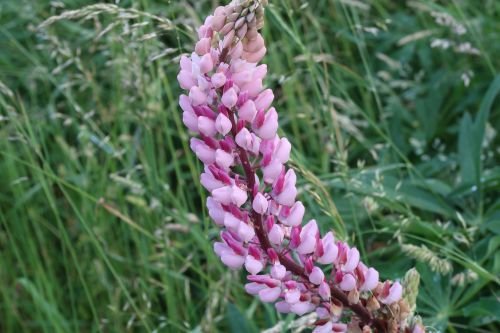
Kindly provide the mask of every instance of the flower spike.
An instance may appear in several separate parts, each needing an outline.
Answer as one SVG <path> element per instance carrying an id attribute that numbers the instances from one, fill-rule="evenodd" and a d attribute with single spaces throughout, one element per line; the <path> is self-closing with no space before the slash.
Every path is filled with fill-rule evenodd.
<path id="1" fill-rule="evenodd" d="M 313 332 L 412 332 L 405 318 L 395 316 L 394 307 L 409 308 L 402 297 L 403 287 L 399 282 L 380 282 L 378 270 L 361 263 L 358 249 L 336 239 L 331 231 L 322 237 L 315 219 L 302 225 L 306 207 L 297 199 L 296 174 L 287 165 L 291 149 L 290 141 L 278 135 L 278 113 L 272 105 L 274 95 L 272 89 L 264 89 L 263 82 L 268 67 L 257 64 L 267 54 L 264 40 L 259 31 L 264 23 L 265 0 L 233 0 L 229 5 L 217 8 L 198 30 L 199 39 L 191 56 L 181 58 L 178 79 L 181 88 L 187 92 L 180 97 L 179 103 L 183 111 L 183 122 L 189 130 L 199 137 L 191 139 L 191 149 L 205 166 L 200 182 L 211 193 L 206 202 L 210 217 L 222 228 L 221 241 L 214 244 L 214 250 L 224 264 L 232 269 L 245 269 L 249 272 L 246 292 L 257 296 L 264 302 L 274 303 L 277 311 L 300 315 L 316 311 L 319 318 Z M 422 326 L 417 326 L 415 331 L 422 332 Z"/>

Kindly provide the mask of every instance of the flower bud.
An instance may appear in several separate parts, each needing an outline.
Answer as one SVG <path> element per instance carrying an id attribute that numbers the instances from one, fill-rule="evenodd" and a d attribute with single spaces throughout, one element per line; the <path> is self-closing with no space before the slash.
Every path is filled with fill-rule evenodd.
<path id="1" fill-rule="evenodd" d="M 309 276 L 309 281 L 314 284 L 319 285 L 323 282 L 324 278 L 324 274 L 322 270 L 320 268 L 316 267 L 315 266 L 312 270 L 311 274 Z"/>
<path id="2" fill-rule="evenodd" d="M 215 123 L 215 127 L 218 132 L 224 136 L 229 133 L 232 128 L 232 126 L 231 122 L 228 117 L 221 113 L 217 116 Z"/>
<path id="3" fill-rule="evenodd" d="M 193 106 L 198 106 L 207 102 L 207 95 L 197 86 L 193 86 L 190 88 L 189 97 L 191 102 Z"/>
<path id="4" fill-rule="evenodd" d="M 197 126 L 199 131 L 203 134 L 209 137 L 214 136 L 217 131 L 215 127 L 215 122 L 211 119 L 204 116 L 200 116 L 202 117 L 198 117 L 198 122 Z"/>
<path id="5" fill-rule="evenodd" d="M 238 231 L 237 229 L 238 234 L 244 242 L 248 242 L 254 238 L 255 234 L 253 227 L 244 222 L 241 222 L 238 227 Z"/>
<path id="6" fill-rule="evenodd" d="M 206 37 L 201 39 L 196 43 L 195 50 L 196 54 L 200 55 L 200 56 L 208 54 L 210 51 L 211 38 Z"/>
<path id="7" fill-rule="evenodd" d="M 268 202 L 267 200 L 262 193 L 259 192 L 255 197 L 252 204 L 253 210 L 259 214 L 264 214 L 267 210 L 268 206 Z"/>
<path id="8" fill-rule="evenodd" d="M 287 218 L 281 220 L 282 223 L 288 226 L 297 226 L 301 224 L 305 211 L 305 209 L 303 205 L 300 201 L 296 201 L 293 205 Z"/>
<path id="9" fill-rule="evenodd" d="M 235 92 L 234 88 L 230 88 L 223 94 L 222 98 L 222 102 L 226 107 L 230 109 L 235 106 L 238 98 L 237 95 L 236 90 Z"/>
<path id="10" fill-rule="evenodd" d="M 239 108 L 238 112 L 239 118 L 249 122 L 252 122 L 257 112 L 257 110 L 255 106 L 254 101 L 250 100 L 246 102 Z"/>
<path id="11" fill-rule="evenodd" d="M 185 70 L 181 70 L 178 75 L 177 79 L 182 89 L 190 89 L 197 84 L 196 80 L 193 78 L 192 73 Z"/>
<path id="12" fill-rule="evenodd" d="M 199 63 L 200 71 L 203 74 L 205 74 L 211 71 L 212 71 L 214 65 L 213 62 L 211 55 L 208 53 L 204 55 L 201 58 Z"/>
<path id="13" fill-rule="evenodd" d="M 218 88 L 223 87 L 226 82 L 226 77 L 224 73 L 219 72 L 212 75 L 211 80 L 213 87 L 217 89 Z"/>

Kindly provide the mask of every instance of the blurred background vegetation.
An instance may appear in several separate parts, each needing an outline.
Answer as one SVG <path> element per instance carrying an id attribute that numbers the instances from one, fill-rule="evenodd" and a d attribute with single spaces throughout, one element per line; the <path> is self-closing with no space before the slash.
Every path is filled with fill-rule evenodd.
<path id="1" fill-rule="evenodd" d="M 211 242 L 218 237 L 217 228 L 208 220 L 198 179 L 201 167 L 190 152 L 177 101 L 180 92 L 176 80 L 179 55 L 192 50 L 196 26 L 218 5 L 217 1 L 124 0 L 100 6 L 91 1 L 1 0 L 0 11 L 0 332 L 259 332 L 282 321 L 289 323 L 294 316 L 278 316 L 271 306 L 243 293 L 244 272 L 229 272 L 213 254 Z M 389 0 L 270 0 L 264 31 L 268 46 L 268 85 L 274 89 L 283 133 L 294 143 L 293 164 L 300 176 L 300 197 L 308 206 L 307 218 L 316 218 L 324 231 L 331 229 L 360 248 L 363 259 L 380 270 L 383 278 L 400 279 L 408 268 L 416 266 L 422 278 L 417 310 L 431 332 L 500 332 L 500 210 L 500 104 L 497 96 L 500 89 L 500 1 L 492 0 L 393 1 Z"/>

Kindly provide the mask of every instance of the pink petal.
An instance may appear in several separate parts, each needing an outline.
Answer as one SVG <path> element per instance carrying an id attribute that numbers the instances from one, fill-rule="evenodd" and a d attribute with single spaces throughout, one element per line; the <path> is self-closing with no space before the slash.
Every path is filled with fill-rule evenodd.
<path id="1" fill-rule="evenodd" d="M 210 53 L 205 53 L 201 58 L 199 63 L 200 71 L 203 74 L 205 74 L 211 71 L 212 71 L 214 64 L 211 56 Z"/>
<path id="2" fill-rule="evenodd" d="M 318 260 L 321 264 L 329 264 L 333 263 L 336 259 L 338 254 L 338 248 L 336 244 L 332 243 L 327 243 L 327 244 L 324 248 L 324 252 L 323 256 L 319 257 Z M 324 240 L 323 243 L 324 245 Z"/>
<path id="3" fill-rule="evenodd" d="M 296 289 L 292 289 L 285 291 L 285 299 L 289 304 L 293 304 L 299 302 L 301 294 L 301 293 L 298 289 L 294 288 Z"/>
<path id="4" fill-rule="evenodd" d="M 274 155 L 281 163 L 285 163 L 289 160 L 291 148 L 291 145 L 287 138 L 281 138 L 276 148 Z"/>
<path id="5" fill-rule="evenodd" d="M 306 313 L 310 312 L 314 310 L 314 306 L 309 302 L 307 301 L 305 302 L 298 302 L 291 305 L 291 310 L 294 314 L 295 313 L 300 316 L 304 315 Z"/>
<path id="6" fill-rule="evenodd" d="M 239 108 L 238 112 L 239 118 L 249 122 L 252 122 L 257 112 L 257 110 L 253 101 L 252 100 L 248 100 Z"/>
<path id="7" fill-rule="evenodd" d="M 320 305 L 317 309 L 316 307 L 316 313 L 320 319 L 325 319 L 330 317 L 330 312 L 325 307 L 321 306 Z"/>
<path id="8" fill-rule="evenodd" d="M 250 133 L 247 128 L 242 128 L 237 134 L 235 138 L 236 143 L 242 148 L 248 151 L 252 144 L 252 137 Z"/>
<path id="9" fill-rule="evenodd" d="M 259 294 L 260 299 L 264 302 L 273 302 L 280 296 L 281 292 L 281 288 L 279 287 L 275 287 L 273 288 L 267 288 L 260 291 Z"/>
<path id="10" fill-rule="evenodd" d="M 255 128 L 255 131 L 258 136 L 263 139 L 266 140 L 274 138 L 276 134 L 278 126 L 278 115 L 274 107 L 267 112 L 263 125 L 258 128 Z"/>
<path id="11" fill-rule="evenodd" d="M 214 15 L 210 23 L 213 30 L 218 32 L 219 31 L 221 30 L 224 25 L 226 20 L 226 16 L 224 15 Z"/>
<path id="12" fill-rule="evenodd" d="M 191 148 L 196 155 L 198 159 L 199 159 L 205 164 L 209 165 L 214 163 L 215 159 L 215 151 L 209 147 L 202 141 L 198 139 L 194 138 L 192 138 L 190 142 L 190 144 Z"/>
<path id="13" fill-rule="evenodd" d="M 331 295 L 331 291 L 329 286 L 328 283 L 327 283 L 323 281 L 318 289 L 318 292 L 321 297 L 325 300 L 327 300 L 329 299 Z"/>
<path id="14" fill-rule="evenodd" d="M 274 182 L 280 174 L 283 168 L 283 166 L 281 162 L 275 159 L 270 162 L 267 166 L 262 167 L 263 176 L 263 180 L 267 183 L 270 184 Z"/>
<path id="15" fill-rule="evenodd" d="M 253 201 L 252 208 L 253 206 L 253 210 L 259 214 L 263 214 L 267 211 L 268 207 L 268 201 L 264 196 L 262 193 L 258 192 Z"/>
<path id="16" fill-rule="evenodd" d="M 238 234 L 241 238 L 243 241 L 248 242 L 251 240 L 252 240 L 255 235 L 255 231 L 254 231 L 253 227 L 243 222 L 241 222 L 238 227 Z"/>
<path id="17" fill-rule="evenodd" d="M 308 254 L 314 252 L 315 248 L 316 242 L 315 238 L 311 237 L 306 237 L 300 241 L 300 245 L 297 248 L 297 252 L 301 254 Z"/>
<path id="18" fill-rule="evenodd" d="M 319 285 L 324 281 L 324 275 L 323 271 L 319 268 L 318 267 L 314 267 L 312 270 L 311 274 L 309 276 L 309 281 L 314 284 Z"/>
<path id="19" fill-rule="evenodd" d="M 251 255 L 247 255 L 245 259 L 245 267 L 249 273 L 255 275 L 259 273 L 263 269 L 263 265 L 261 261 L 257 260 L 252 256 Z"/>
<path id="20" fill-rule="evenodd" d="M 253 282 L 245 284 L 245 288 L 246 292 L 253 295 L 257 295 L 260 291 L 266 288 L 267 288 L 265 284 L 255 283 L 257 282 Z"/>
<path id="21" fill-rule="evenodd" d="M 276 301 L 275 306 L 276 310 L 281 313 L 291 313 L 290 306 L 287 302 L 281 301 L 277 302 Z"/>
<path id="22" fill-rule="evenodd" d="M 290 211 L 290 213 L 286 219 L 281 220 L 282 223 L 288 226 L 297 226 L 301 224 L 305 211 L 305 209 L 303 205 L 300 201 L 296 201 L 293 205 Z"/>
<path id="23" fill-rule="evenodd" d="M 232 191 L 231 187 L 227 186 L 226 186 L 219 188 L 212 191 L 212 196 L 216 202 L 226 205 L 230 203 L 231 203 L 231 197 Z"/>
<path id="24" fill-rule="evenodd" d="M 290 206 L 294 204 L 297 193 L 297 189 L 296 189 L 295 185 L 290 184 L 290 185 L 285 187 L 284 189 L 279 195 L 275 196 L 275 201 L 282 205 L 289 206 Z"/>
<path id="25" fill-rule="evenodd" d="M 283 243 L 284 236 L 284 232 L 282 228 L 278 224 L 274 224 L 270 231 L 269 232 L 268 236 L 271 243 L 277 245 L 281 245 L 282 241 Z"/>
<path id="26" fill-rule="evenodd" d="M 217 117 L 215 123 L 215 127 L 218 132 L 224 136 L 229 133 L 232 128 L 232 126 L 231 122 L 228 117 L 227 118 L 224 114 L 220 113 Z"/>
<path id="27" fill-rule="evenodd" d="M 226 77 L 224 73 L 214 73 L 216 74 L 212 75 L 211 80 L 213 87 L 217 89 L 218 88 L 222 87 L 226 82 Z"/>
<path id="28" fill-rule="evenodd" d="M 365 274 L 365 281 L 361 287 L 360 288 L 361 291 L 367 291 L 375 289 L 377 287 L 379 280 L 379 275 L 378 271 L 373 268 L 369 268 Z"/>
<path id="29" fill-rule="evenodd" d="M 360 259 L 360 255 L 358 250 L 356 248 L 352 248 L 348 250 L 347 255 L 347 259 L 346 263 L 342 266 L 342 270 L 345 272 L 351 272 L 356 268 L 358 264 Z"/>
<path id="30" fill-rule="evenodd" d="M 207 96 L 198 86 L 194 86 L 190 88 L 189 97 L 191 102 L 194 106 L 198 106 L 207 102 Z"/>
<path id="31" fill-rule="evenodd" d="M 210 51 L 211 38 L 206 37 L 201 39 L 196 43 L 195 50 L 196 53 L 201 56 L 204 55 Z"/>
<path id="32" fill-rule="evenodd" d="M 227 266 L 230 268 L 234 269 L 238 269 L 242 267 L 244 263 L 245 259 L 243 256 L 236 255 L 231 253 L 225 252 L 221 257 L 221 261 Z"/>
<path id="33" fill-rule="evenodd" d="M 243 205 L 247 200 L 247 192 L 243 190 L 239 187 L 235 185 L 233 187 L 232 185 L 232 190 L 231 199 L 233 203 L 239 207 Z"/>
<path id="34" fill-rule="evenodd" d="M 221 206 L 211 197 L 208 197 L 207 200 L 206 207 L 207 205 L 209 215 L 214 221 L 217 225 L 224 225 L 224 217 L 225 213 Z"/>
<path id="35" fill-rule="evenodd" d="M 181 69 L 186 71 L 191 72 L 192 64 L 192 63 L 191 59 L 184 55 L 183 55 L 180 60 L 180 65 Z"/>
<path id="36" fill-rule="evenodd" d="M 224 215 L 223 224 L 228 228 L 233 230 L 237 230 L 240 225 L 240 223 L 243 223 L 240 219 L 236 218 L 233 214 L 226 212 Z"/>
<path id="37" fill-rule="evenodd" d="M 259 110 L 266 110 L 269 108 L 273 101 L 274 97 L 273 91 L 271 89 L 267 89 L 262 92 L 259 95 L 255 101 L 255 105 L 258 111 Z"/>
<path id="38" fill-rule="evenodd" d="M 217 149 L 215 155 L 215 160 L 218 166 L 219 166 L 225 170 L 229 170 L 229 168 L 233 165 L 234 161 L 234 159 L 233 155 L 221 149 Z"/>
<path id="39" fill-rule="evenodd" d="M 198 128 L 201 133 L 207 136 L 214 136 L 217 131 L 215 127 L 215 122 L 211 119 L 207 117 L 203 116 L 199 116 L 201 117 L 198 117 Z"/>
<path id="40" fill-rule="evenodd" d="M 179 84 L 180 85 L 182 89 L 190 89 L 197 83 L 190 72 L 183 70 L 181 70 L 178 75 L 177 77 Z"/>
<path id="41" fill-rule="evenodd" d="M 394 282 L 394 283 L 391 287 L 387 296 L 388 297 L 380 298 L 381 302 L 385 304 L 391 304 L 399 301 L 402 295 L 403 288 L 399 282 Z"/>
<path id="42" fill-rule="evenodd" d="M 274 264 L 271 269 L 271 276 L 276 279 L 281 280 L 285 277 L 286 273 L 286 270 L 285 266 L 282 265 L 278 263 L 279 264 Z"/>
<path id="43" fill-rule="evenodd" d="M 234 88 L 230 88 L 223 94 L 222 98 L 222 102 L 226 107 L 230 109 L 235 106 L 238 98 L 236 91 L 235 92 Z"/>
<path id="44" fill-rule="evenodd" d="M 184 111 L 183 112 L 183 119 L 182 119 L 185 126 L 190 130 L 194 132 L 198 132 L 198 119 L 194 112 Z"/>
<path id="45" fill-rule="evenodd" d="M 225 184 L 218 180 L 214 178 L 210 171 L 201 174 L 200 179 L 201 183 L 207 190 L 211 192 L 215 189 L 225 186 Z"/>
<path id="46" fill-rule="evenodd" d="M 343 278 L 339 285 L 340 289 L 344 290 L 345 291 L 350 291 L 354 289 L 356 285 L 356 281 L 353 275 L 349 274 L 345 274 L 343 277 Z"/>

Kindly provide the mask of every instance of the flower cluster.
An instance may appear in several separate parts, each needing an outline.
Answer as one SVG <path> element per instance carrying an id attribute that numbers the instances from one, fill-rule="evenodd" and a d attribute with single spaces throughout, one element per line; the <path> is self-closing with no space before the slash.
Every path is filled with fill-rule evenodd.
<path id="1" fill-rule="evenodd" d="M 273 302 L 278 312 L 302 314 L 316 311 L 319 317 L 314 332 L 323 332 L 370 331 L 385 332 L 392 328 L 404 328 L 404 318 L 393 319 L 391 307 L 405 307 L 402 300 L 403 286 L 398 282 L 380 282 L 378 270 L 361 263 L 358 249 L 334 238 L 332 231 L 322 237 L 315 219 L 302 225 L 305 212 L 303 203 L 297 200 L 296 175 L 293 169 L 287 168 L 291 147 L 289 140 L 278 135 L 278 114 L 272 104 L 274 98 L 273 91 L 262 86 L 267 70 L 266 65 L 258 63 L 266 53 L 263 38 L 259 32 L 262 25 L 265 2 L 256 0 L 240 0 L 215 10 L 214 15 L 208 17 L 198 31 L 199 39 L 191 56 L 181 58 L 178 79 L 181 87 L 189 92 L 180 96 L 179 102 L 183 112 L 183 121 L 189 130 L 199 135 L 191 138 L 190 147 L 205 167 L 200 182 L 210 193 L 206 203 L 210 217 L 221 227 L 221 242 L 214 243 L 214 250 L 224 264 L 233 269 L 245 268 L 248 272 L 246 291 L 259 297 L 264 302 Z"/>

